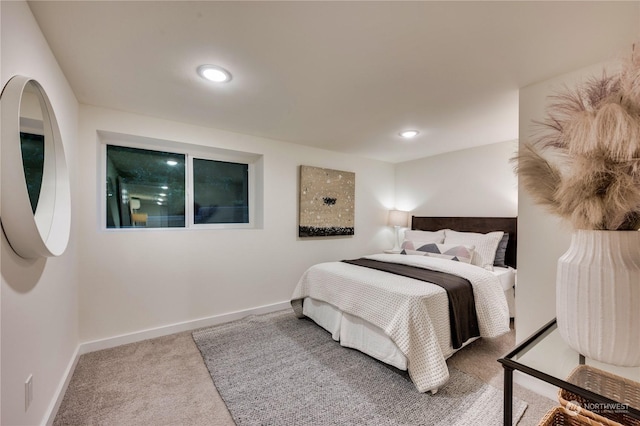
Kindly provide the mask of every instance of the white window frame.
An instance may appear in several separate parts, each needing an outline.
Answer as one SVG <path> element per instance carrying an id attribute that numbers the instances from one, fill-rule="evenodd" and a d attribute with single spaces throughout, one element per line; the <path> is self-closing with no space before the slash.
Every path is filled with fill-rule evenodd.
<path id="1" fill-rule="evenodd" d="M 257 186 L 262 177 L 261 169 L 262 155 L 219 148 L 150 138 L 103 131 L 98 131 L 99 155 L 99 188 L 98 192 L 99 202 L 99 226 L 101 230 L 108 232 L 134 232 L 196 230 L 219 229 L 257 229 L 261 228 L 258 214 L 262 212 L 262 206 L 258 205 L 259 201 Z M 149 227 L 107 228 L 107 190 L 106 186 L 107 176 L 107 145 L 173 153 L 185 156 L 185 227 Z M 193 158 L 199 159 L 228 162 L 248 165 L 248 193 L 249 223 L 210 223 L 198 224 L 194 223 L 194 199 Z"/>
<path id="2" fill-rule="evenodd" d="M 255 210 L 254 205 L 256 201 L 255 192 L 255 165 L 246 161 L 239 161 L 231 157 L 227 157 L 223 158 L 218 155 L 195 155 L 189 154 L 187 158 L 188 166 L 185 168 L 189 170 L 187 185 L 187 193 L 191 195 L 188 208 L 184 211 L 190 211 L 187 222 L 189 228 L 198 229 L 243 229 L 255 227 Z M 195 217 L 194 204 L 194 188 L 193 169 L 194 171 L 193 162 L 194 159 L 221 161 L 238 164 L 246 164 L 248 167 L 248 199 L 249 219 L 249 223 L 210 223 L 196 224 L 194 221 Z"/>

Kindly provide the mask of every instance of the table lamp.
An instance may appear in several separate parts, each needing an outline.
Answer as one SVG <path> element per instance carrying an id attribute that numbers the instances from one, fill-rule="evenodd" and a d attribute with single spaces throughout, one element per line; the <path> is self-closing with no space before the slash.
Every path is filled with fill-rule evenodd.
<path id="1" fill-rule="evenodd" d="M 407 227 L 408 217 L 408 212 L 396 210 L 390 210 L 388 218 L 388 225 L 394 227 L 395 236 L 394 241 L 394 246 L 392 251 L 400 253 L 401 250 L 399 242 L 399 227 Z"/>

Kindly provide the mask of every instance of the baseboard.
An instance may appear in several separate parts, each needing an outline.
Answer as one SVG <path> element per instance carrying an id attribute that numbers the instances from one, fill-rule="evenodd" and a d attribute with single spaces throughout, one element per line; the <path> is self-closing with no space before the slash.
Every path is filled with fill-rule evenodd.
<path id="1" fill-rule="evenodd" d="M 543 381 L 536 378 L 515 370 L 513 378 L 513 382 L 538 394 L 548 398 L 552 400 L 557 401 L 558 395 L 558 387 L 555 386 Z"/>
<path id="2" fill-rule="evenodd" d="M 260 315 L 285 309 L 291 306 L 289 301 L 285 301 L 253 308 L 213 316 L 164 326 L 97 340 L 81 343 L 79 349 L 80 355 L 100 350 L 107 349 L 127 344 L 181 332 L 195 330 L 200 328 L 212 326 L 240 319 L 250 315 Z"/>
<path id="3" fill-rule="evenodd" d="M 78 346 L 75 351 L 64 373 L 64 378 L 60 383 L 56 391 L 44 418 L 44 424 L 48 426 L 53 425 L 57 413 L 59 409 L 69 384 L 74 372 L 80 356 L 80 346 Z"/>
<path id="4" fill-rule="evenodd" d="M 155 328 L 108 338 L 82 343 L 77 347 L 65 372 L 64 378 L 60 383 L 44 419 L 44 424 L 52 425 L 59 409 L 79 359 L 81 355 L 99 350 L 106 349 L 181 332 L 194 330 L 241 319 L 247 316 L 265 314 L 285 309 L 291 306 L 289 301 L 277 303 L 239 311 L 232 312 Z"/>

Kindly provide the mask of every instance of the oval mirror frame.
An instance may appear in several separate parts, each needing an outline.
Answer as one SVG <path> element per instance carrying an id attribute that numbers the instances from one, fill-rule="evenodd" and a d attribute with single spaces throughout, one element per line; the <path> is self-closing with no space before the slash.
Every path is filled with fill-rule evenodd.
<path id="1" fill-rule="evenodd" d="M 0 174 L 1 180 L 0 219 L 3 230 L 11 247 L 20 257 L 31 259 L 61 255 L 65 251 L 69 240 L 71 220 L 70 181 L 60 132 L 50 100 L 42 87 L 36 80 L 23 76 L 14 76 L 7 82 L 0 97 L 1 109 L 1 165 Z M 28 84 L 29 91 L 35 93 L 39 99 L 43 122 L 44 140 L 44 158 L 42 182 L 35 213 L 33 211 L 28 191 L 22 156 L 20 130 L 21 103 Z"/>

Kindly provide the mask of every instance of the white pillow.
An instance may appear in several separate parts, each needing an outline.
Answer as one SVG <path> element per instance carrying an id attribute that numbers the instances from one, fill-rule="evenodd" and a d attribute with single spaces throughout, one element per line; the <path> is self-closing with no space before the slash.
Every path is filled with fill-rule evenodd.
<path id="1" fill-rule="evenodd" d="M 444 230 L 434 231 L 405 230 L 404 240 L 419 241 L 425 243 L 443 243 L 445 238 L 445 234 Z"/>
<path id="2" fill-rule="evenodd" d="M 498 245 L 503 237 L 504 232 L 500 231 L 491 232 L 486 234 L 467 232 L 459 232 L 446 229 L 445 236 L 444 244 L 472 245 L 475 246 L 474 253 L 471 263 L 493 272 L 493 265 Z"/>

